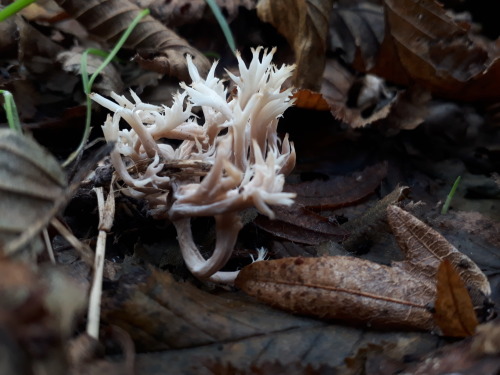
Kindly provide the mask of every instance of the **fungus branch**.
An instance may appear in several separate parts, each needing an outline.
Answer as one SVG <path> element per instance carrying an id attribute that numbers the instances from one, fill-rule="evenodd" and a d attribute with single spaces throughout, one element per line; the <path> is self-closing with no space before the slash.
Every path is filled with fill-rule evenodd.
<path id="1" fill-rule="evenodd" d="M 291 89 L 282 90 L 281 85 L 292 74 L 293 66 L 276 67 L 271 62 L 275 50 L 267 51 L 260 47 L 253 50 L 253 59 L 247 67 L 238 53 L 240 76 L 228 74 L 236 85 L 236 95 L 227 99 L 227 89 L 215 75 L 216 63 L 212 66 L 206 78 L 202 78 L 188 55 L 187 62 L 192 81 L 190 85 L 181 82 L 182 92 L 175 93 L 172 107 L 156 106 L 144 103 L 131 91 L 133 102 L 122 96 L 112 94 L 113 101 L 92 93 L 91 98 L 114 113 L 102 127 L 107 141 L 117 143 L 110 157 L 117 173 L 126 186 L 126 192 L 135 197 L 148 199 L 152 215 L 169 218 L 175 226 L 184 259 L 191 272 L 198 278 L 230 283 L 237 273 L 219 271 L 231 256 L 241 225 L 238 212 L 249 207 L 255 207 L 263 214 L 273 218 L 272 205 L 291 205 L 295 194 L 282 192 L 285 175 L 291 172 L 295 164 L 295 148 L 286 135 L 281 142 L 277 134 L 278 119 L 286 109 L 292 105 Z M 216 221 L 216 246 L 212 256 L 206 260 L 200 253 L 192 237 L 190 218 L 198 216 L 214 216 Z M 201 107 L 204 122 L 199 124 L 191 110 L 195 107 Z M 184 165 L 179 174 L 168 173 L 168 165 Z M 176 148 L 163 139 L 182 140 L 181 144 Z M 122 119 L 130 125 L 130 129 L 120 129 L 119 124 Z M 196 170 L 196 165 L 211 166 L 208 170 Z"/>

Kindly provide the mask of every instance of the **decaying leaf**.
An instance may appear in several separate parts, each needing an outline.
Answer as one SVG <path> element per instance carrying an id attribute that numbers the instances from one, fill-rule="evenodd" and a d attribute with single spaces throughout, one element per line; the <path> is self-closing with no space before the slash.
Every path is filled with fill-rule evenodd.
<path id="1" fill-rule="evenodd" d="M 472 260 L 459 252 L 440 235 L 411 215 L 396 206 L 388 206 L 387 211 L 390 224 L 407 258 L 400 262 L 394 262 L 392 267 L 384 266 L 364 259 L 342 256 L 336 256 L 313 258 L 288 258 L 253 263 L 241 270 L 235 282 L 236 285 L 247 293 L 273 306 L 296 313 L 305 314 L 328 319 L 336 319 L 386 328 L 393 327 L 432 330 L 439 331 L 430 311 L 436 299 L 436 276 L 439 264 L 445 259 L 456 266 L 468 289 L 462 291 L 476 297 L 474 307 L 482 310 L 490 293 L 490 287 L 486 277 Z M 448 307 L 440 306 L 442 315 L 444 309 L 450 314 Z"/>
<path id="2" fill-rule="evenodd" d="M 477 318 L 468 291 L 459 274 L 449 260 L 445 260 L 438 266 L 437 277 L 437 289 L 434 318 L 444 336 L 459 337 L 464 337 L 473 335 L 478 324 Z"/>
<path id="3" fill-rule="evenodd" d="M 333 4 L 333 0 L 322 1 L 318 0 L 263 0 L 258 3 L 257 10 L 259 18 L 266 22 L 271 23 L 288 41 L 294 50 L 296 67 L 294 74 L 293 81 L 296 87 L 318 91 L 320 84 L 325 62 L 326 40 L 329 19 Z"/>
<path id="4" fill-rule="evenodd" d="M 458 100 L 473 100 L 498 99 L 500 95 L 497 89 L 497 83 L 500 78 L 500 61 L 495 42 L 481 40 L 479 36 L 474 35 L 470 24 L 463 21 L 454 21 L 438 1 L 430 0 L 421 1 L 413 0 L 384 0 L 386 20 L 386 35 L 379 54 L 378 66 L 374 68 L 374 73 L 394 82 L 405 83 L 412 81 L 417 82 L 434 93 Z"/>
<path id="5" fill-rule="evenodd" d="M 118 288 L 103 294 L 102 321 L 121 327 L 129 333 L 140 351 L 145 351 L 186 348 L 220 342 L 227 342 L 260 335 L 265 333 L 294 328 L 315 326 L 314 320 L 298 320 L 294 317 L 278 311 L 272 312 L 265 308 L 248 302 L 215 296 L 203 291 L 188 283 L 176 282 L 170 274 L 158 271 L 136 270 L 127 277 L 122 277 Z"/>
<path id="6" fill-rule="evenodd" d="M 435 280 L 438 268 L 442 261 L 448 260 L 457 270 L 468 289 L 475 307 L 482 307 L 485 301 L 485 297 L 491 295 L 491 288 L 487 278 L 478 266 L 468 257 L 459 251 L 440 234 L 409 213 L 393 204 L 387 208 L 387 215 L 389 223 L 393 231 L 399 246 L 405 254 L 405 262 L 395 262 L 393 266 L 403 269 L 416 277 L 423 277 L 428 279 Z"/>
<path id="7" fill-rule="evenodd" d="M 65 200 L 66 178 L 60 166 L 54 157 L 33 140 L 11 130 L 4 129 L 0 131 L 0 211 L 4 214 L 0 215 L 0 247 L 4 254 L 12 254 L 33 239 L 48 223 L 61 207 Z"/>
<path id="8" fill-rule="evenodd" d="M 124 47 L 138 51 L 135 60 L 144 68 L 175 77 L 183 81 L 190 81 L 185 56 L 187 54 L 192 55 L 194 63 L 203 77 L 209 69 L 210 64 L 207 58 L 184 39 L 150 16 L 146 16 L 136 25 Z M 59 5 L 87 28 L 90 33 L 112 43 L 116 42 L 132 21 L 142 10 L 127 0 L 118 1 L 106 0 L 94 0 L 83 2 L 76 0 L 56 0 Z"/>
<path id="9" fill-rule="evenodd" d="M 311 315 L 327 319 L 339 319 L 353 323 L 362 323 L 373 327 L 396 328 L 408 328 L 429 330 L 435 327 L 427 305 L 434 299 L 435 291 L 424 282 L 399 269 L 389 267 L 365 260 L 346 256 L 333 256 L 314 258 L 287 258 L 253 263 L 241 270 L 235 282 L 236 286 L 248 293 L 269 304 L 295 313 Z"/>

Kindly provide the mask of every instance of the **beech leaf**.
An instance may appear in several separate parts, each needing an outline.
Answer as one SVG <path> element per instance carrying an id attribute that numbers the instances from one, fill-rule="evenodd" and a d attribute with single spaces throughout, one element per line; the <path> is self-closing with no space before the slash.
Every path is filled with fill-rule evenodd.
<path id="1" fill-rule="evenodd" d="M 326 319 L 339 319 L 353 323 L 362 323 L 373 327 L 396 328 L 409 328 L 427 330 L 434 328 L 432 316 L 427 306 L 434 301 L 435 291 L 419 279 L 413 277 L 401 269 L 381 265 L 367 260 L 345 256 L 332 256 L 315 258 L 286 258 L 252 263 L 241 270 L 234 284 L 247 293 L 271 305 L 294 313 L 310 315 Z"/>
<path id="2" fill-rule="evenodd" d="M 478 324 L 478 322 L 470 296 L 465 285 L 456 269 L 449 260 L 444 260 L 439 266 L 437 273 L 437 290 L 434 319 L 441 330 L 443 335 L 454 337 L 464 337 L 473 335 Z"/>
<path id="3" fill-rule="evenodd" d="M 446 259 L 454 266 L 470 291 L 474 306 L 482 306 L 486 296 L 491 295 L 491 288 L 488 279 L 477 265 L 468 257 L 459 251 L 439 233 L 409 213 L 394 205 L 387 207 L 387 215 L 389 223 L 393 231 L 399 246 L 406 255 L 405 262 L 395 262 L 392 266 L 400 268 L 417 277 L 435 280 L 437 271 L 441 262 Z"/>

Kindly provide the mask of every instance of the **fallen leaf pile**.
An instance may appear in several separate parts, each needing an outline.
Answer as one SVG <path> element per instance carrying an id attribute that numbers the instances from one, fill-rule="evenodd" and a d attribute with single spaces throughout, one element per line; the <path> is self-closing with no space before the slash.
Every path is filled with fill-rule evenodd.
<path id="1" fill-rule="evenodd" d="M 474 263 L 450 244 L 438 233 L 408 213 L 396 206 L 388 206 L 388 218 L 399 244 L 406 256 L 404 261 L 395 263 L 390 267 L 362 259 L 344 256 L 309 258 L 287 258 L 270 261 L 256 262 L 242 269 L 235 284 L 249 294 L 274 306 L 296 313 L 311 315 L 328 319 L 335 319 L 382 328 L 409 328 L 439 331 L 444 335 L 464 337 L 472 335 L 477 324 L 474 309 L 482 309 L 491 293 L 490 285 L 486 277 Z M 469 298 L 469 293 L 474 297 L 474 306 Z M 463 278 L 466 287 L 460 283 Z M 432 312 L 436 309 L 435 320 Z M 459 272 L 454 271 L 455 267 L 459 268 Z"/>

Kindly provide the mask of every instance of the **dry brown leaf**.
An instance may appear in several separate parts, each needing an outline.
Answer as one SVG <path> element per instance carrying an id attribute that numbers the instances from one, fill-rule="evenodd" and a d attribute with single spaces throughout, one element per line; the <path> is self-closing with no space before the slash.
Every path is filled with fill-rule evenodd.
<path id="1" fill-rule="evenodd" d="M 389 206 L 387 210 L 390 225 L 406 255 L 406 261 L 394 262 L 392 267 L 385 266 L 363 259 L 341 256 L 313 258 L 287 258 L 269 261 L 256 262 L 242 269 L 236 280 L 235 284 L 249 294 L 273 306 L 296 313 L 305 314 L 328 319 L 339 319 L 350 322 L 363 323 L 376 327 L 391 327 L 434 330 L 438 329 L 429 311 L 436 298 L 436 275 L 439 264 L 445 259 L 459 268 L 460 275 L 466 282 L 467 288 L 476 295 L 474 306 L 482 310 L 489 302 L 490 287 L 487 278 L 475 264 L 465 255 L 460 253 L 440 235 L 414 217 L 395 206 Z"/>
<path id="2" fill-rule="evenodd" d="M 174 76 L 183 81 L 190 81 L 186 63 L 185 54 L 193 56 L 193 61 L 202 76 L 209 70 L 210 64 L 207 58 L 184 39 L 150 16 L 145 16 L 134 29 L 125 44 L 125 48 L 137 50 L 136 60 L 142 66 L 147 69 L 171 76 Z M 83 2 L 76 0 L 57 0 L 58 4 L 66 11 L 86 27 L 93 35 L 101 38 L 108 42 L 113 43 L 117 41 L 132 21 L 142 10 L 127 0 L 116 1 L 112 0 L 92 0 Z"/>
<path id="3" fill-rule="evenodd" d="M 0 133 L 0 211 L 5 214 L 0 215 L 0 249 L 7 255 L 12 254 L 23 247 L 37 235 L 48 223 L 61 207 L 65 201 L 66 179 L 62 169 L 54 157 L 33 140 L 11 130 L 1 128 Z M 34 245 L 29 253 L 39 251 L 39 246 Z"/>
<path id="4" fill-rule="evenodd" d="M 326 41 L 329 19 L 333 4 L 333 0 L 261 0 L 257 6 L 257 12 L 260 19 L 265 22 L 271 23 L 287 40 L 294 50 L 297 68 L 294 73 L 293 82 L 296 87 L 318 91 L 321 83 L 321 79 L 325 63 Z"/>
<path id="5" fill-rule="evenodd" d="M 488 279 L 476 264 L 468 257 L 459 251 L 452 245 L 439 233 L 409 213 L 396 206 L 392 205 L 387 208 L 387 215 L 390 226 L 393 231 L 399 246 L 405 254 L 405 262 L 395 262 L 393 266 L 403 269 L 418 278 L 426 278 L 430 280 L 435 280 L 438 268 L 442 261 L 447 260 L 456 268 L 467 287 L 471 295 L 475 307 L 482 307 L 486 297 L 491 294 L 491 288 Z"/>
<path id="6" fill-rule="evenodd" d="M 434 318 L 437 325 L 444 336 L 457 337 L 465 337 L 473 335 L 478 324 L 478 322 L 470 296 L 465 285 L 456 269 L 449 260 L 444 260 L 439 266 L 437 273 L 437 289 Z"/>
<path id="7" fill-rule="evenodd" d="M 496 85 L 500 79 L 500 59 L 494 42 L 485 41 L 472 34 L 471 26 L 463 21 L 457 22 L 452 19 L 441 4 L 433 0 L 418 1 L 414 0 L 384 0 L 386 20 L 386 35 L 379 54 L 379 62 L 372 72 L 390 81 L 406 84 L 413 80 L 432 92 L 449 98 L 461 100 L 475 100 L 498 99 L 500 95 Z"/>
<path id="8" fill-rule="evenodd" d="M 434 300 L 435 290 L 429 287 L 419 279 L 411 276 L 401 269 L 389 267 L 362 259 L 344 256 L 332 256 L 315 258 L 288 258 L 252 263 L 241 270 L 235 282 L 236 286 L 251 295 L 273 306 L 296 313 L 311 315 L 326 319 L 339 319 L 353 323 L 360 323 L 375 327 L 392 328 L 407 328 L 429 330 L 435 326 L 428 305 Z"/>

